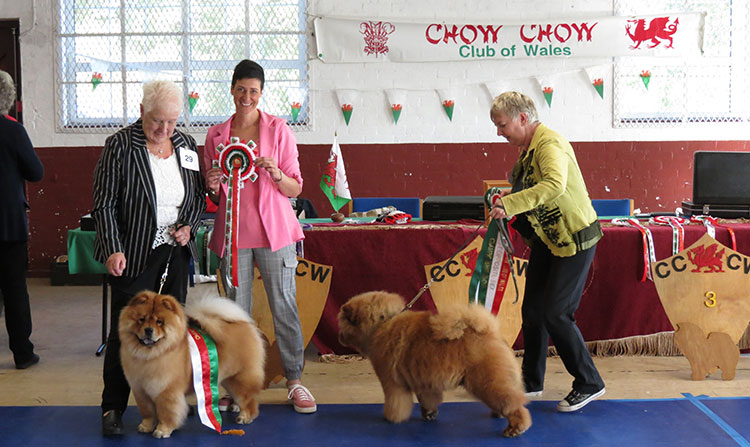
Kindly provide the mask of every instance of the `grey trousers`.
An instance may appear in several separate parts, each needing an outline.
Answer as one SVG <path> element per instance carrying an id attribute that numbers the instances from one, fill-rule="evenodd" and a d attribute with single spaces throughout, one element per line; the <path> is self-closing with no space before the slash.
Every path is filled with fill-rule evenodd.
<path id="1" fill-rule="evenodd" d="M 301 377 L 304 359 L 304 350 L 303 339 L 296 301 L 296 282 L 295 278 L 297 262 L 295 243 L 273 252 L 268 248 L 240 249 L 238 255 L 238 286 L 234 289 L 228 279 L 230 260 L 224 256 L 220 265 L 223 281 L 226 286 L 227 296 L 235 301 L 249 313 L 252 314 L 252 288 L 254 263 L 257 263 L 264 285 L 273 319 L 274 330 L 287 380 L 295 380 Z"/>

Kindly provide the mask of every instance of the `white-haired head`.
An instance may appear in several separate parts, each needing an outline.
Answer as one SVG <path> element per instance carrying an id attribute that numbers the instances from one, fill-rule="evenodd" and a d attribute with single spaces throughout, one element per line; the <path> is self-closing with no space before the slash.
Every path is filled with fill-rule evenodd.
<path id="1" fill-rule="evenodd" d="M 141 104 L 143 108 L 143 113 L 148 113 L 156 109 L 167 110 L 179 113 L 182 111 L 183 103 L 183 93 L 181 88 L 175 82 L 164 80 L 154 80 L 143 83 L 143 96 Z"/>
<path id="2" fill-rule="evenodd" d="M 0 115 L 4 115 L 7 114 L 14 103 L 16 99 L 16 91 L 15 84 L 11 76 L 6 72 L 0 69 Z"/>
<path id="3" fill-rule="evenodd" d="M 501 94 L 494 99 L 490 112 L 494 117 L 502 113 L 506 114 L 509 118 L 514 119 L 521 113 L 526 113 L 527 118 L 529 123 L 533 123 L 538 121 L 537 113 L 534 102 L 531 98 L 521 93 L 513 91 L 509 91 Z"/>

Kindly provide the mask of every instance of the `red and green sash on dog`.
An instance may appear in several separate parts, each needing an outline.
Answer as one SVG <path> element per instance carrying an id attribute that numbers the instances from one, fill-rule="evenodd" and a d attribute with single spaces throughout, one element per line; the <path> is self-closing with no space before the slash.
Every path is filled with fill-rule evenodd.
<path id="1" fill-rule="evenodd" d="M 198 413 L 203 424 L 221 433 L 222 418 L 218 408 L 219 395 L 218 382 L 218 354 L 214 340 L 206 333 L 198 329 L 188 328 L 188 341 L 193 373 L 193 385 L 197 399 Z"/>

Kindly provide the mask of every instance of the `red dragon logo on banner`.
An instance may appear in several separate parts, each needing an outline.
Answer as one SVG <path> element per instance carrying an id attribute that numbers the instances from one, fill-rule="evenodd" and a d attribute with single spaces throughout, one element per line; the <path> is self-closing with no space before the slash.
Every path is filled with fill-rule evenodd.
<path id="1" fill-rule="evenodd" d="M 637 49 L 644 41 L 651 41 L 650 49 L 660 45 L 664 40 L 669 42 L 666 48 L 673 48 L 673 40 L 672 36 L 677 30 L 679 19 L 675 18 L 672 22 L 669 17 L 658 17 L 652 19 L 646 27 L 646 19 L 627 19 L 626 32 L 634 43 L 631 49 Z"/>
<path id="2" fill-rule="evenodd" d="M 360 23 L 360 31 L 364 36 L 365 45 L 364 49 L 364 53 L 368 55 L 374 54 L 376 58 L 380 54 L 384 55 L 389 52 L 389 47 L 387 45 L 388 39 L 388 35 L 395 31 L 395 26 L 388 22 L 377 22 L 369 21 Z"/>
<path id="3" fill-rule="evenodd" d="M 701 272 L 702 267 L 707 269 L 702 273 L 720 272 L 724 271 L 721 261 L 725 251 L 723 248 L 717 252 L 718 244 L 715 243 L 706 247 L 705 245 L 696 247 L 688 251 L 688 259 L 697 267 L 690 272 Z"/>

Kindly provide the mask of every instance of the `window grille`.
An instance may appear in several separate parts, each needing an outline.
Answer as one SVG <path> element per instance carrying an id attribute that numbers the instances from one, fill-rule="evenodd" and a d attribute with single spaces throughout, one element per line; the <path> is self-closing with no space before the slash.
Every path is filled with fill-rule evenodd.
<path id="1" fill-rule="evenodd" d="M 179 124 L 189 130 L 203 131 L 209 126 L 226 120 L 235 111 L 230 91 L 232 73 L 236 63 L 245 58 L 254 60 L 264 67 L 265 81 L 260 109 L 283 118 L 296 130 L 310 129 L 308 85 L 306 0 L 217 0 L 210 2 L 199 0 L 57 0 L 59 9 L 57 34 L 56 97 L 57 129 L 62 132 L 79 133 L 109 132 L 129 124 L 139 118 L 143 82 L 150 79 L 169 79 L 179 84 L 184 92 L 184 105 Z M 293 111 L 293 103 L 300 105 Z"/>
<path id="2" fill-rule="evenodd" d="M 704 56 L 684 58 L 665 58 L 625 57 L 617 58 L 614 65 L 614 128 L 673 127 L 710 123 L 733 123 L 746 122 L 750 117 L 746 106 L 750 81 L 748 58 L 748 0 L 670 0 L 655 2 L 647 0 L 615 0 L 615 14 L 619 16 L 657 14 L 675 12 L 706 12 L 703 39 Z M 641 71 L 649 69 L 651 76 L 647 90 L 641 78 Z"/>

